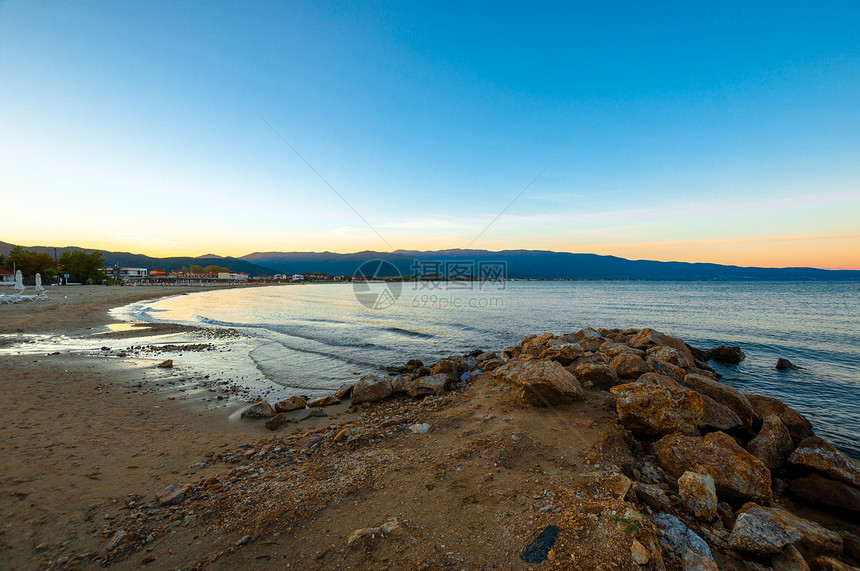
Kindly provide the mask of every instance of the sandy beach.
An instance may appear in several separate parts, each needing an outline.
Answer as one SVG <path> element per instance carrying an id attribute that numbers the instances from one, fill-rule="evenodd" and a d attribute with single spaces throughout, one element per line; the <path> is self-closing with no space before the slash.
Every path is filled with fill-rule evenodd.
<path id="1" fill-rule="evenodd" d="M 133 302 L 197 289 L 72 287 L 51 289 L 49 301 L 0 307 L 2 342 L 0 480 L 0 567 L 7 569 L 81 569 L 102 567 L 172 569 L 530 569 L 538 562 L 551 569 L 682 569 L 695 560 L 705 569 L 752 569 L 776 556 L 730 549 L 732 526 L 749 498 L 770 502 L 770 471 L 765 482 L 753 481 L 736 496 L 721 497 L 719 517 L 704 521 L 691 516 L 678 483 L 650 436 L 644 437 L 616 405 L 616 397 L 585 379 L 608 368 L 612 351 L 634 356 L 635 331 L 591 330 L 557 338 L 551 335 L 531 336 L 498 356 L 490 352 L 440 361 L 424 379 L 445 378 L 447 368 L 455 372 L 443 386 L 420 391 L 418 374 L 378 379 L 378 386 L 407 381 L 413 387 L 376 402 L 339 404 L 289 413 L 295 420 L 275 432 L 265 429 L 266 419 L 228 420 L 228 415 L 246 404 L 205 386 L 191 368 L 158 368 L 163 355 L 73 354 L 14 354 L 22 335 L 43 334 L 85 336 L 103 332 L 111 320 L 108 309 Z M 784 472 L 774 472 L 774 504 L 814 520 L 819 539 L 797 543 L 806 558 L 836 557 L 856 563 L 858 526 L 826 509 L 812 508 L 784 494 Z M 533 365 L 570 378 L 543 395 L 554 400 L 551 407 L 538 406 L 511 371 Z M 179 332 L 204 344 L 217 342 L 210 332 L 160 324 L 112 332 L 134 344 L 148 336 Z M 669 532 L 658 524 L 668 513 L 700 540 L 694 552 L 667 539 Z M 487 372 L 456 380 L 479 357 Z M 622 390 L 666 391 L 639 381 Z M 743 462 L 761 463 L 747 453 L 733 452 Z M 689 418 L 670 411 L 660 422 Z M 585 391 L 559 361 L 583 379 Z M 650 372 L 667 387 L 678 383 Z M 556 400 L 560 386 L 572 396 Z"/>

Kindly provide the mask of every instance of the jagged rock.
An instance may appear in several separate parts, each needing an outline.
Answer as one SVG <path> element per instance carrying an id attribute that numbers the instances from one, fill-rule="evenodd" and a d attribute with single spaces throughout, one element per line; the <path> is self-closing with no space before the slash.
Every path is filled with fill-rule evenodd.
<path id="1" fill-rule="evenodd" d="M 626 497 L 632 485 L 632 481 L 621 473 L 615 473 L 607 476 L 601 476 L 604 488 L 613 497 L 617 499 L 622 500 Z"/>
<path id="2" fill-rule="evenodd" d="M 585 393 L 575 376 L 566 370 L 558 363 L 554 361 L 527 361 L 525 362 L 511 362 L 491 372 L 496 379 L 519 388 L 521 398 L 527 403 L 537 406 L 543 406 L 585 399 Z"/>
<path id="3" fill-rule="evenodd" d="M 856 488 L 860 488 L 860 463 L 850 458 L 823 439 L 815 436 L 803 440 L 789 458 L 789 462 L 793 465 L 822 473 L 833 479 L 849 484 Z"/>
<path id="4" fill-rule="evenodd" d="M 840 531 L 840 534 L 843 540 L 843 552 L 848 556 L 860 562 L 860 537 L 846 531 Z"/>
<path id="5" fill-rule="evenodd" d="M 478 354 L 476 358 L 480 364 L 488 360 L 498 359 L 498 355 L 492 351 L 484 352 Z"/>
<path id="6" fill-rule="evenodd" d="M 787 545 L 782 551 L 772 558 L 771 563 L 773 571 L 809 571 L 809 567 L 802 555 L 793 545 Z"/>
<path id="7" fill-rule="evenodd" d="M 470 372 L 475 370 L 479 368 L 479 363 L 477 359 L 473 356 L 469 356 L 460 363 L 458 370 L 463 372 Z"/>
<path id="8" fill-rule="evenodd" d="M 570 364 L 585 355 L 584 351 L 578 344 L 570 343 L 553 343 L 559 340 L 553 340 L 541 354 L 539 358 L 556 361 L 565 366 Z"/>
<path id="9" fill-rule="evenodd" d="M 173 505 L 182 501 L 189 489 L 188 484 L 170 484 L 156 494 L 156 500 L 160 506 L 166 506 Z"/>
<path id="10" fill-rule="evenodd" d="M 732 387 L 698 374 L 687 374 L 683 380 L 684 386 L 700 393 L 731 409 L 740 419 L 744 428 L 751 428 L 755 423 L 757 419 L 755 411 L 750 401 L 741 393 Z"/>
<path id="11" fill-rule="evenodd" d="M 641 330 L 635 335 L 629 339 L 628 344 L 632 347 L 646 349 L 657 346 L 664 346 L 672 348 L 679 353 L 692 365 L 695 360 L 690 348 L 682 340 L 675 337 L 646 328 Z"/>
<path id="12" fill-rule="evenodd" d="M 734 439 L 722 432 L 708 433 L 704 438 L 669 433 L 654 444 L 654 450 L 661 467 L 677 478 L 686 471 L 709 475 L 714 479 L 718 494 L 733 498 L 758 501 L 766 504 L 770 502 L 772 497 L 770 472 L 762 462 L 739 446 Z"/>
<path id="13" fill-rule="evenodd" d="M 240 418 L 244 419 L 259 418 L 270 418 L 275 416 L 276 412 L 266 400 L 261 399 L 250 405 L 241 412 Z"/>
<path id="14" fill-rule="evenodd" d="M 391 380 L 392 390 L 393 393 L 407 392 L 408 387 L 416 378 L 415 374 L 410 373 L 406 373 L 395 378 Z"/>
<path id="15" fill-rule="evenodd" d="M 657 346 L 647 349 L 647 357 L 670 364 L 685 369 L 691 367 L 693 363 L 683 354 L 679 351 L 669 346 Z"/>
<path id="16" fill-rule="evenodd" d="M 701 420 L 703 412 L 703 403 L 700 395 L 693 391 L 641 384 L 637 382 L 614 386 L 610 390 L 615 399 L 619 421 L 628 429 L 647 435 L 654 435 L 675 432 L 694 433 Z"/>
<path id="17" fill-rule="evenodd" d="M 783 465 L 794 447 L 793 443 L 787 429 L 776 415 L 770 415 L 765 418 L 758 434 L 747 444 L 746 449 L 752 454 L 759 458 L 771 471 Z"/>
<path id="18" fill-rule="evenodd" d="M 539 564 L 548 559 L 548 554 L 553 547 L 557 539 L 561 529 L 553 524 L 544 528 L 535 540 L 530 543 L 520 557 L 522 561 L 532 564 Z"/>
<path id="19" fill-rule="evenodd" d="M 669 511 L 672 507 L 672 503 L 664 491 L 658 485 L 649 484 L 638 482 L 633 482 L 632 487 L 633 493 L 640 502 L 650 507 L 656 511 Z"/>
<path id="20" fill-rule="evenodd" d="M 458 365 L 455 361 L 448 359 L 443 359 L 431 367 L 431 375 L 446 374 L 451 381 L 456 380 L 459 376 L 459 370 Z"/>
<path id="21" fill-rule="evenodd" d="M 369 402 L 376 402 L 384 399 L 390 396 L 393 392 L 393 388 L 390 380 L 386 378 L 380 378 L 372 374 L 362 377 L 353 387 L 351 404 L 357 404 Z"/>
<path id="22" fill-rule="evenodd" d="M 682 560 L 684 570 L 699 568 L 718 571 L 717 567 L 710 549 L 706 542 L 698 535 L 687 527 L 676 517 L 670 514 L 660 513 L 652 518 L 657 527 L 660 537 L 660 541 L 669 546 Z"/>
<path id="23" fill-rule="evenodd" d="M 763 418 L 772 414 L 778 416 L 787 429 L 795 445 L 797 445 L 804 439 L 812 435 L 812 424 L 802 415 L 775 398 L 758 395 L 745 395 L 758 417 Z"/>
<path id="24" fill-rule="evenodd" d="M 801 543 L 806 549 L 817 552 L 838 553 L 842 552 L 842 540 L 838 533 L 831 531 L 816 523 L 801 518 L 783 509 L 776 507 L 763 507 L 754 503 L 747 503 L 741 509 L 729 538 L 729 545 L 733 549 L 764 555 L 771 555 L 779 552 L 788 544 Z"/>
<path id="25" fill-rule="evenodd" d="M 788 488 L 793 494 L 811 503 L 815 503 L 855 512 L 860 512 L 860 490 L 844 483 L 815 474 L 788 480 Z"/>
<path id="26" fill-rule="evenodd" d="M 630 549 L 632 560 L 638 565 L 643 566 L 648 564 L 650 560 L 650 553 L 637 539 L 633 539 Z"/>
<path id="27" fill-rule="evenodd" d="M 718 502 L 714 480 L 710 475 L 704 475 L 687 471 L 678 479 L 679 495 L 686 509 L 698 519 L 707 522 L 713 521 L 717 516 L 717 508 Z"/>
<path id="28" fill-rule="evenodd" d="M 374 540 L 377 536 L 382 537 L 388 535 L 400 535 L 405 533 L 405 527 L 399 522 L 398 518 L 392 518 L 379 527 L 371 527 L 355 530 L 348 536 L 347 545 L 351 547 L 364 540 Z"/>
<path id="29" fill-rule="evenodd" d="M 789 370 L 796 370 L 799 368 L 787 359 L 783 358 L 778 358 L 775 368 L 780 371 Z"/>
<path id="30" fill-rule="evenodd" d="M 662 361 L 649 357 L 646 362 L 649 367 L 654 371 L 662 375 L 667 376 L 681 382 L 686 374 L 686 371 L 682 368 L 667 362 Z"/>
<path id="31" fill-rule="evenodd" d="M 340 386 L 335 393 L 336 397 L 342 400 L 351 395 L 354 385 L 351 383 L 345 383 Z"/>
<path id="32" fill-rule="evenodd" d="M 611 358 L 613 358 L 618 355 L 624 353 L 632 354 L 644 359 L 646 351 L 628 346 L 627 344 L 610 341 L 606 341 L 599 347 L 599 352 L 606 355 Z"/>
<path id="33" fill-rule="evenodd" d="M 342 401 L 334 395 L 329 395 L 331 396 L 326 396 L 317 398 L 312 400 L 307 403 L 308 407 L 321 407 L 334 405 L 339 403 Z"/>
<path id="34" fill-rule="evenodd" d="M 860 568 L 855 567 L 847 564 L 832 557 L 824 556 L 820 556 L 812 561 L 812 567 L 813 571 L 860 571 Z"/>
<path id="35" fill-rule="evenodd" d="M 406 362 L 405 368 L 409 371 L 414 371 L 419 369 L 425 365 L 421 360 L 413 359 Z"/>
<path id="36" fill-rule="evenodd" d="M 605 338 L 600 335 L 600 333 L 592 328 L 585 328 L 574 333 L 561 336 L 562 340 L 579 344 L 585 351 L 598 351 L 601 344 L 605 342 Z"/>
<path id="37" fill-rule="evenodd" d="M 482 363 L 482 368 L 484 372 L 492 371 L 504 365 L 503 361 L 499 359 L 490 359 Z"/>
<path id="38" fill-rule="evenodd" d="M 700 427 L 723 431 L 736 429 L 741 427 L 743 423 L 736 413 L 726 406 L 722 405 L 706 395 L 701 395 L 703 402 L 703 415 L 700 423 Z"/>
<path id="39" fill-rule="evenodd" d="M 620 378 L 627 379 L 635 379 L 643 374 L 651 371 L 651 369 L 641 357 L 627 353 L 622 353 L 613 358 L 609 365 L 617 374 Z"/>
<path id="40" fill-rule="evenodd" d="M 684 389 L 684 387 L 677 381 L 669 377 L 654 372 L 650 372 L 639 376 L 636 381 L 638 384 L 654 386 L 662 386 L 667 388 L 680 389 Z"/>
<path id="41" fill-rule="evenodd" d="M 575 365 L 573 373 L 583 382 L 590 382 L 596 387 L 603 389 L 608 389 L 616 385 L 619 381 L 617 373 L 610 367 L 606 364 L 589 362 L 580 362 Z"/>
<path id="42" fill-rule="evenodd" d="M 515 359 L 518 357 L 522 350 L 522 347 L 518 346 L 510 346 L 503 349 L 501 355 L 501 360 L 505 362 Z"/>
<path id="43" fill-rule="evenodd" d="M 307 403 L 307 398 L 304 396 L 296 396 L 276 402 L 273 408 L 277 412 L 288 412 L 294 410 L 305 408 Z"/>
<path id="44" fill-rule="evenodd" d="M 277 430 L 281 428 L 290 422 L 290 420 L 285 413 L 279 413 L 265 422 L 265 427 L 270 430 Z"/>
<path id="45" fill-rule="evenodd" d="M 119 530 L 116 531 L 108 545 L 106 547 L 106 551 L 109 552 L 116 550 L 124 541 L 126 541 L 129 535 L 125 530 Z"/>
<path id="46" fill-rule="evenodd" d="M 158 364 L 157 367 L 162 368 L 173 368 L 173 361 L 172 359 L 168 359 Z"/>
<path id="47" fill-rule="evenodd" d="M 737 346 L 728 346 L 724 345 L 713 349 L 709 352 L 710 359 L 723 364 L 734 365 L 740 363 L 745 357 L 744 352 Z"/>
<path id="48" fill-rule="evenodd" d="M 444 373 L 438 374 L 419 378 L 414 380 L 407 386 L 406 390 L 409 395 L 414 398 L 419 398 L 431 395 L 442 395 L 446 390 L 451 379 Z"/>

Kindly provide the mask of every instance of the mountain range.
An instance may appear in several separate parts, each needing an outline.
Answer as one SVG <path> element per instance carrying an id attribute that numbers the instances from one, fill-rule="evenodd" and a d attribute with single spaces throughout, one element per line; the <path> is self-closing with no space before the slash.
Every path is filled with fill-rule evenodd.
<path id="1" fill-rule="evenodd" d="M 218 256 L 210 253 L 202 256 L 159 258 L 125 252 L 101 251 L 108 265 L 166 269 L 170 270 L 193 265 L 216 265 L 252 275 L 287 273 L 325 273 L 329 275 L 354 275 L 363 263 L 378 260 L 389 262 L 390 273 L 398 272 L 402 275 L 424 274 L 431 273 L 429 268 L 452 269 L 456 267 L 480 276 L 480 266 L 501 268 L 508 279 L 593 279 L 622 280 L 817 280 L 821 281 L 860 280 L 860 270 L 830 270 L 803 267 L 787 268 L 746 267 L 705 263 L 669 262 L 634 260 L 604 255 L 533 250 L 511 250 L 497 251 L 452 249 L 431 251 L 398 250 L 393 252 L 366 251 L 346 254 L 323 252 L 256 252 L 238 258 Z M 37 246 L 24 248 L 54 255 L 54 247 Z M 7 255 L 14 245 L 0 241 L 0 254 Z M 57 247 L 57 255 L 74 250 L 93 250 L 76 247 Z"/>

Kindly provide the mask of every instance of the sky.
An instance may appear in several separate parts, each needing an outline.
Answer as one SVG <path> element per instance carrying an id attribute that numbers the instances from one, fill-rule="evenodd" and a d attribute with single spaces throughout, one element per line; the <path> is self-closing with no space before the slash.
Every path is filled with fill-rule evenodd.
<path id="1" fill-rule="evenodd" d="M 343 2 L 11 1 L 0 2 L 0 240 L 23 245 L 79 246 L 163 256 L 215 254 L 239 256 L 256 251 L 432 250 L 453 248 L 532 249 L 609 254 L 634 259 L 697 261 L 774 267 L 795 266 L 860 269 L 860 2 L 580 3 Z"/>

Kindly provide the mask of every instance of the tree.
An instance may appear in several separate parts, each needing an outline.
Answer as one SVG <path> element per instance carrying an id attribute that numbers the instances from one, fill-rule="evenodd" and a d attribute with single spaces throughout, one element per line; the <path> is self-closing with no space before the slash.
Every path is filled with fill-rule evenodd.
<path id="1" fill-rule="evenodd" d="M 61 255 L 59 261 L 60 267 L 62 271 L 70 275 L 72 280 L 82 283 L 97 283 L 104 279 L 104 273 L 103 269 L 105 262 L 104 258 L 99 251 L 94 251 L 88 255 L 83 249 L 70 252 L 66 252 Z"/>
<path id="2" fill-rule="evenodd" d="M 8 258 L 5 261 L 5 268 L 11 271 L 13 269 L 20 270 L 24 276 L 33 276 L 37 273 L 44 273 L 45 269 L 53 268 L 55 264 L 54 260 L 49 254 L 36 252 L 31 250 L 24 250 L 19 246 L 17 246 L 10 251 Z"/>
<path id="3" fill-rule="evenodd" d="M 226 272 L 230 271 L 227 268 L 214 265 L 210 265 L 202 269 L 202 273 L 213 273 Z"/>
<path id="4" fill-rule="evenodd" d="M 190 271 L 191 274 L 199 274 L 204 273 L 204 268 L 201 266 L 195 264 L 191 266 Z"/>

